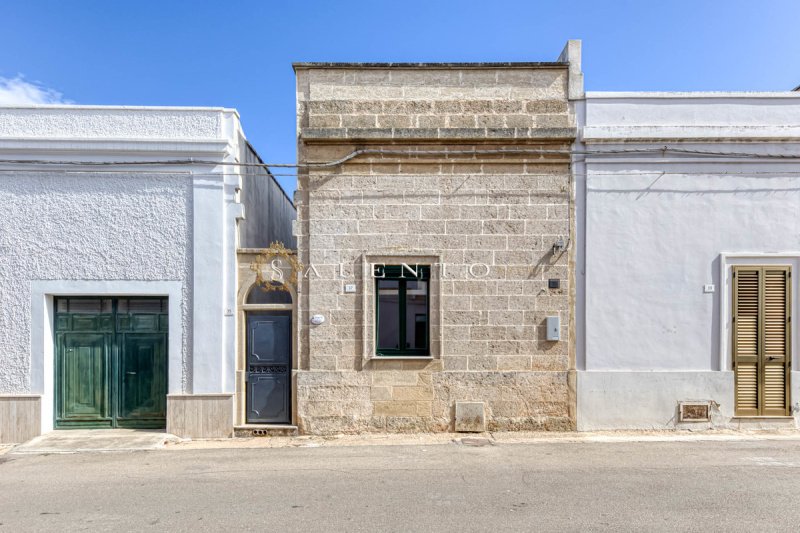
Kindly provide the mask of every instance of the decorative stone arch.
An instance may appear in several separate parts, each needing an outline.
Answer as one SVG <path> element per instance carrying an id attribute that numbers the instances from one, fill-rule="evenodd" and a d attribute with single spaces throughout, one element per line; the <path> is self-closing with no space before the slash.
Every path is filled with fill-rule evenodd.
<path id="1" fill-rule="evenodd" d="M 238 254 L 237 329 L 236 383 L 236 401 L 235 428 L 246 430 L 256 427 L 246 423 L 246 403 L 245 392 L 247 342 L 246 335 L 247 313 L 251 311 L 287 311 L 291 313 L 292 321 L 292 393 L 291 397 L 292 411 L 292 424 L 297 425 L 297 393 L 295 384 L 298 365 L 297 287 L 286 283 L 280 290 L 262 291 L 257 281 L 257 273 L 252 267 L 264 249 L 239 249 Z M 285 280 L 290 278 L 291 265 L 280 257 L 277 261 L 285 275 Z M 253 298 L 256 291 L 261 292 L 262 298 Z M 270 298 L 271 293 L 274 297 Z"/>

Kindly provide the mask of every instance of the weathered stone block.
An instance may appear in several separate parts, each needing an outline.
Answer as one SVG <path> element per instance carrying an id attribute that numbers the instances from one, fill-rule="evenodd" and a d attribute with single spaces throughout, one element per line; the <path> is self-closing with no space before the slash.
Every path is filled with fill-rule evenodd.
<path id="1" fill-rule="evenodd" d="M 452 128 L 476 128 L 476 117 L 469 115 L 452 115 L 448 116 L 447 123 L 447 127 Z"/>
<path id="2" fill-rule="evenodd" d="M 455 404 L 455 431 L 460 432 L 484 432 L 486 428 L 485 419 L 485 406 L 483 402 L 459 402 L 458 400 Z"/>
<path id="3" fill-rule="evenodd" d="M 462 106 L 460 101 L 452 100 L 443 100 L 433 102 L 434 112 L 440 114 L 447 114 L 462 113 Z"/>
<path id="4" fill-rule="evenodd" d="M 377 115 L 342 115 L 342 126 L 346 128 L 373 128 L 377 127 Z"/>
<path id="5" fill-rule="evenodd" d="M 373 401 L 374 411 L 373 411 L 376 416 L 404 416 L 413 417 L 417 416 L 417 402 L 413 401 L 403 401 L 392 400 L 388 401 Z"/>
<path id="6" fill-rule="evenodd" d="M 392 400 L 412 400 L 419 401 L 432 400 L 433 396 L 433 389 L 429 386 L 394 386 L 392 389 Z"/>
<path id="7" fill-rule="evenodd" d="M 340 115 L 313 115 L 309 117 L 309 126 L 316 128 L 338 128 L 342 127 L 342 121 Z"/>
<path id="8" fill-rule="evenodd" d="M 506 121 L 504 115 L 479 115 L 475 117 L 477 127 L 482 128 L 498 128 L 496 129 L 506 128 Z"/>
<path id="9" fill-rule="evenodd" d="M 375 386 L 389 386 L 410 385 L 415 386 L 418 384 L 419 380 L 417 373 L 398 371 L 377 371 L 371 373 L 372 385 Z"/>

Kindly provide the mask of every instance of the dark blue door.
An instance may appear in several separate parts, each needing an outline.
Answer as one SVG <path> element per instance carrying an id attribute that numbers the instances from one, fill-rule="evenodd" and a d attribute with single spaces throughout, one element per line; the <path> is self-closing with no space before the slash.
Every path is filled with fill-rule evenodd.
<path id="1" fill-rule="evenodd" d="M 287 312 L 266 312 L 248 312 L 247 317 L 247 423 L 291 423 L 291 314 Z"/>

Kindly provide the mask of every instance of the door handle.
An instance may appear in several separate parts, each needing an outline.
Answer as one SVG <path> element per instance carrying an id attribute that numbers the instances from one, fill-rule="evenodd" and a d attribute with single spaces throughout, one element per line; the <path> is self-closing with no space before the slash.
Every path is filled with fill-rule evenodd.
<path id="1" fill-rule="evenodd" d="M 136 375 L 136 372 L 128 371 L 125 373 L 128 375 Z"/>
<path id="2" fill-rule="evenodd" d="M 779 358 L 775 356 L 770 356 L 766 358 L 768 359 L 766 360 L 771 361 Z"/>

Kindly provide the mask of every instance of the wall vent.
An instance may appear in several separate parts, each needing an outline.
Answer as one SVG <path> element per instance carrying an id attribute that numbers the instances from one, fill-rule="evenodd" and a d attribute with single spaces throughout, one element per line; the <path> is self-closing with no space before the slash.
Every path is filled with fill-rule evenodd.
<path id="1" fill-rule="evenodd" d="M 708 422 L 710 419 L 710 402 L 706 401 L 704 402 L 679 402 L 679 418 L 680 422 Z"/>

